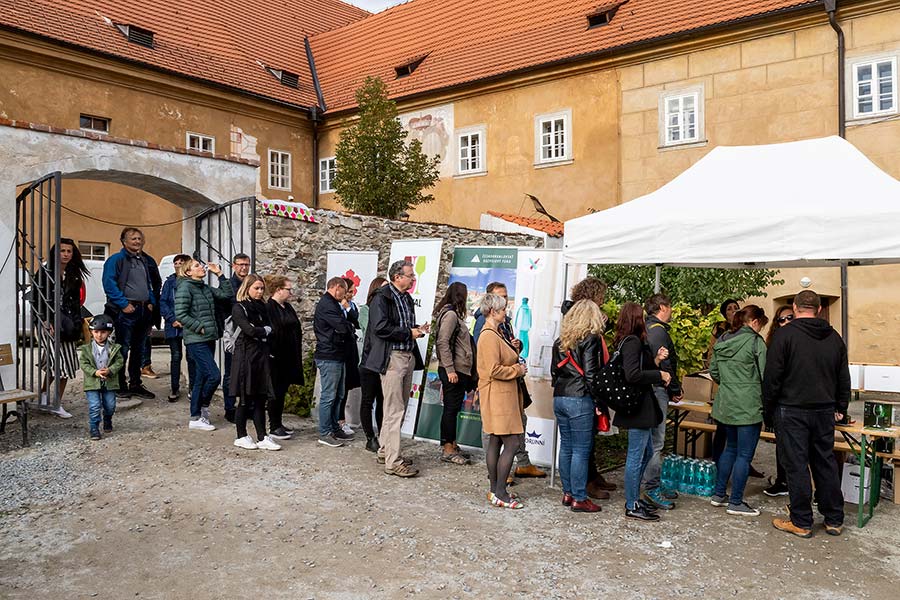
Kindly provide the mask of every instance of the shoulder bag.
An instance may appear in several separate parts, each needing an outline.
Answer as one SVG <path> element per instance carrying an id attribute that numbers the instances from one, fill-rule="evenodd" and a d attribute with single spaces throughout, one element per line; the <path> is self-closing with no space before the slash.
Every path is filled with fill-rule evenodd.
<path id="1" fill-rule="evenodd" d="M 628 338 L 634 336 L 627 336 L 619 345 L 606 364 L 600 368 L 598 378 L 599 398 L 610 408 L 625 416 L 633 416 L 639 411 L 642 392 L 639 387 L 627 382 L 622 364 L 621 350 L 624 343 Z"/>

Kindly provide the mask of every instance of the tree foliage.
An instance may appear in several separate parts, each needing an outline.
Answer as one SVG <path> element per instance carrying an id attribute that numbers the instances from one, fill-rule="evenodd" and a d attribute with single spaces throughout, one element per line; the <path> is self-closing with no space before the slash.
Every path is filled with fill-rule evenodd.
<path id="1" fill-rule="evenodd" d="M 661 290 L 672 298 L 673 303 L 683 302 L 705 313 L 719 306 L 727 298 L 743 299 L 753 296 L 766 296 L 765 289 L 770 286 L 783 284 L 783 280 L 778 279 L 779 271 L 758 269 L 721 269 L 674 267 L 661 267 Z M 598 277 L 609 284 L 607 297 L 619 303 L 629 301 L 641 303 L 654 292 L 655 266 L 591 265 L 589 269 L 591 275 Z"/>
<path id="2" fill-rule="evenodd" d="M 416 140 L 407 141 L 408 134 L 402 127 L 397 115 L 396 103 L 388 99 L 386 85 L 378 77 L 368 77 L 356 93 L 359 110 L 359 119 L 354 125 L 342 131 L 336 151 L 337 171 L 333 182 L 338 201 L 349 211 L 395 219 L 408 209 L 434 200 L 433 195 L 422 193 L 434 185 L 438 178 L 439 156 L 429 157 L 423 153 L 421 142 Z"/>

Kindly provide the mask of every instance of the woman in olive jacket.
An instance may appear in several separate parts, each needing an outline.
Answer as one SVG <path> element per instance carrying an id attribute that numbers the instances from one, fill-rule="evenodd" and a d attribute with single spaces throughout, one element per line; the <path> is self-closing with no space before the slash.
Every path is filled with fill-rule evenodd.
<path id="1" fill-rule="evenodd" d="M 620 354 L 626 381 L 641 390 L 639 409 L 632 415 L 625 415 L 620 411 L 615 414 L 614 425 L 628 430 L 628 445 L 625 472 L 626 517 L 647 521 L 655 521 L 660 518 L 649 506 L 639 499 L 640 486 L 644 471 L 653 453 L 651 432 L 664 418 L 652 390 L 652 385 L 667 385 L 672 377 L 669 373 L 658 369 L 660 362 L 668 357 L 668 351 L 662 346 L 654 358 L 647 342 L 647 334 L 643 310 L 640 305 L 631 302 L 623 304 L 617 320 L 614 346 Z"/>
<path id="2" fill-rule="evenodd" d="M 177 288 L 175 298 L 175 318 L 183 325 L 184 339 L 188 360 L 194 362 L 196 379 L 191 390 L 189 429 L 212 432 L 215 428 L 209 421 L 209 405 L 221 379 L 221 374 L 215 360 L 215 343 L 223 334 L 216 319 L 215 300 L 230 300 L 233 293 L 231 284 L 216 263 L 205 265 L 195 259 L 183 263 L 178 273 L 182 278 Z M 205 283 L 207 269 L 219 278 L 219 287 L 212 287 Z"/>
<path id="3" fill-rule="evenodd" d="M 714 506 L 727 506 L 728 514 L 743 516 L 758 516 L 760 512 L 743 501 L 744 490 L 759 437 L 763 419 L 762 382 L 766 359 L 766 345 L 759 332 L 769 321 L 760 306 L 748 305 L 734 315 L 730 332 L 721 336 L 715 346 L 710 366 L 710 374 L 719 385 L 712 411 L 712 417 L 725 428 L 726 446 L 719 460 L 716 487 L 710 503 Z M 732 491 L 730 499 L 726 494 L 728 479 L 732 479 Z"/>

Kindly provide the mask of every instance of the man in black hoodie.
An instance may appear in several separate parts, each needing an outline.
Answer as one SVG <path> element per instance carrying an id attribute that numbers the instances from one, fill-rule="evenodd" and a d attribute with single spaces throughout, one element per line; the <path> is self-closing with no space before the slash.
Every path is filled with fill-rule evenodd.
<path id="1" fill-rule="evenodd" d="M 826 533 L 840 536 L 843 523 L 843 501 L 837 464 L 833 452 L 835 422 L 843 419 L 847 412 L 850 396 L 850 378 L 846 345 L 829 323 L 817 317 L 822 307 L 820 297 L 812 290 L 804 290 L 794 298 L 793 309 L 795 317 L 792 323 L 777 330 L 768 351 L 763 386 L 764 416 L 767 426 L 774 423 L 777 433 L 777 458 L 785 468 L 789 493 L 789 519 L 773 519 L 775 528 L 806 538 L 812 536 L 812 520 L 810 471 L 815 484 L 819 511 L 824 517 Z"/>

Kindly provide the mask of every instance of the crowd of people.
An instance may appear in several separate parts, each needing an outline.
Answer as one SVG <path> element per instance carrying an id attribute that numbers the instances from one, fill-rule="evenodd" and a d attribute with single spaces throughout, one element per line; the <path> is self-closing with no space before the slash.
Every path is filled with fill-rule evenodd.
<path id="1" fill-rule="evenodd" d="M 62 286 L 60 352 L 45 357 L 48 365 L 60 364 L 60 395 L 79 367 L 83 370 L 92 439 L 110 431 L 117 397 L 154 398 L 140 378 L 148 373 L 148 332 L 161 319 L 170 353 L 170 402 L 179 400 L 183 352 L 187 357 L 190 398 L 189 430 L 213 431 L 208 407 L 222 381 L 226 420 L 235 423 L 237 448 L 276 450 L 295 433 L 282 420 L 288 387 L 303 383 L 301 322 L 291 304 L 292 282 L 284 276 L 251 274 L 249 256 L 236 254 L 229 279 L 217 264 L 207 264 L 182 254 L 174 258 L 175 273 L 162 282 L 156 262 L 143 251 L 144 238 L 139 229 L 127 228 L 121 234 L 122 249 L 103 266 L 106 313 L 90 320 L 90 341 L 78 348 L 83 336 L 79 317 L 87 271 L 74 243 L 64 238 L 56 250 L 62 272 L 43 284 L 45 299 L 57 284 Z M 777 475 L 766 495 L 790 495 L 790 517 L 772 521 L 777 528 L 806 538 L 812 533 L 810 472 L 827 533 L 840 534 L 844 516 L 837 464 L 833 451 L 834 424 L 846 415 L 850 389 L 846 347 L 827 321 L 817 318 L 822 305 L 816 293 L 805 289 L 787 306 L 778 307 L 765 339 L 761 335 L 769 320 L 760 306 L 727 300 L 709 346 L 709 372 L 719 386 L 711 412 L 717 428 L 714 456 L 718 472 L 711 504 L 737 516 L 759 516 L 744 494 L 763 424 L 777 432 Z M 563 489 L 562 504 L 575 512 L 595 513 L 616 488 L 597 471 L 594 448 L 597 430 L 611 424 L 628 432 L 624 483 L 625 517 L 650 522 L 674 507 L 678 492 L 666 488 L 660 476 L 669 405 L 682 399 L 677 352 L 669 332 L 673 304 L 665 294 L 654 294 L 642 304 L 624 302 L 613 325 L 602 310 L 607 284 L 591 276 L 577 284 L 564 304 L 561 328 L 552 353 L 553 408 L 559 430 L 559 469 Z M 338 448 L 356 437 L 344 417 L 349 389 L 361 388 L 360 420 L 368 449 L 387 474 L 408 479 L 420 472 L 402 452 L 401 433 L 414 372 L 425 367 L 416 340 L 430 333 L 431 323 L 417 323 L 410 290 L 416 281 L 412 262 L 401 260 L 391 264 L 386 277 L 372 280 L 364 306 L 355 304 L 356 282 L 342 277 L 330 278 L 314 310 L 315 362 L 321 389 L 318 404 L 318 444 Z M 462 282 L 452 283 L 434 309 L 435 350 L 444 403 L 440 427 L 440 460 L 451 465 L 470 465 L 471 457 L 457 442 L 457 419 L 467 395 L 478 392 L 489 486 L 488 501 L 499 508 L 522 509 L 525 503 L 508 489 L 516 477 L 545 477 L 546 473 L 530 463 L 524 439 L 529 394 L 521 342 L 514 334 L 507 312 L 507 290 L 503 282 L 492 282 L 480 300 L 472 333 L 468 325 L 468 290 Z M 624 379 L 628 401 L 613 410 L 604 387 L 615 372 Z M 42 305 L 39 333 L 52 337 L 53 315 Z M 225 337 L 224 382 L 215 357 L 217 342 Z M 254 421 L 255 438 L 247 433 L 247 420 Z M 207 284 L 208 274 L 218 277 L 218 286 Z M 60 405 L 58 416 L 70 416 Z"/>

